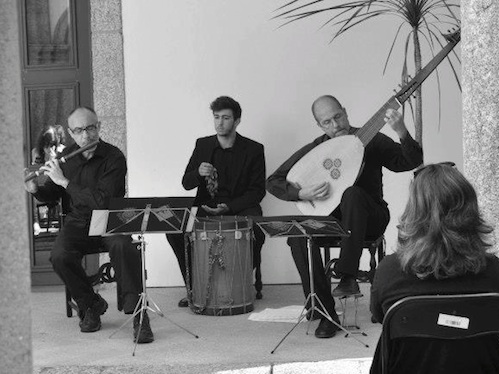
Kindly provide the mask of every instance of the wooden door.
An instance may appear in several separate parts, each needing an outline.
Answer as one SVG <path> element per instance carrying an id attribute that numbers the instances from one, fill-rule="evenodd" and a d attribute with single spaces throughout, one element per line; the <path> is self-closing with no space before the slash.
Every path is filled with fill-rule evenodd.
<path id="1" fill-rule="evenodd" d="M 42 129 L 46 125 L 62 125 L 68 145 L 71 140 L 67 133 L 67 116 L 78 105 L 92 106 L 92 85 L 90 27 L 90 0 L 20 0 L 21 46 L 23 59 L 22 76 L 24 123 L 24 150 L 26 167 L 33 162 L 33 152 Z M 30 215 L 29 223 L 32 285 L 62 284 L 60 280 L 53 271 L 49 258 L 52 245 L 60 227 L 60 209 L 57 202 L 48 205 L 39 202 L 27 194 L 27 202 Z"/>

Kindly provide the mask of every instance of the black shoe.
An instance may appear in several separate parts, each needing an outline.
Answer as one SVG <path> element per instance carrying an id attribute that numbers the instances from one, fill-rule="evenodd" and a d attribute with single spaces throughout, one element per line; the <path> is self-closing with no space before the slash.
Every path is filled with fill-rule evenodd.
<path id="1" fill-rule="evenodd" d="M 332 292 L 332 296 L 340 298 L 341 297 L 349 296 L 353 295 L 360 294 L 360 290 L 357 282 L 354 276 L 343 276 L 340 281 L 338 285 Z"/>
<path id="2" fill-rule="evenodd" d="M 133 330 L 134 342 L 137 342 L 138 344 L 149 343 L 154 342 L 154 337 L 150 325 L 149 318 L 147 312 L 143 312 L 143 317 L 142 326 L 140 326 L 140 317 L 141 313 L 137 314 L 134 318 L 133 326 Z M 140 333 L 139 331 L 140 328 Z"/>
<path id="3" fill-rule="evenodd" d="M 340 328 L 325 318 L 322 318 L 319 324 L 319 325 L 315 331 L 315 336 L 318 338 L 331 338 L 335 336 L 336 332 L 340 330 Z"/>
<path id="4" fill-rule="evenodd" d="M 187 297 L 185 297 L 181 299 L 178 303 L 178 307 L 179 307 L 183 308 L 188 307 L 188 301 Z"/>
<path id="5" fill-rule="evenodd" d="M 79 325 L 82 332 L 94 332 L 100 330 L 101 326 L 100 316 L 104 314 L 108 308 L 108 303 L 98 294 L 96 294 L 96 298 L 90 309 L 89 307 L 84 312 L 78 311 L 78 315 L 80 319 Z"/>
<path id="6" fill-rule="evenodd" d="M 79 322 L 80 328 L 81 326 L 81 325 L 84 319 L 85 315 L 85 310 L 83 310 L 79 308 L 77 311 L 77 314 L 80 320 Z"/>
<path id="7" fill-rule="evenodd" d="M 97 293 L 95 293 L 94 296 L 94 300 L 91 306 L 95 311 L 98 315 L 103 315 L 106 311 L 108 307 L 108 303 Z M 77 313 L 81 323 L 85 317 L 85 313 L 87 308 L 83 307 L 84 308 L 80 308 L 79 304 L 77 302 L 78 308 Z"/>
<path id="8" fill-rule="evenodd" d="M 93 310 L 94 309 L 98 315 L 102 315 L 106 312 L 108 308 L 108 304 L 105 299 L 100 296 L 100 294 L 96 294 L 97 299 L 95 300 L 92 306 Z"/>
<path id="9" fill-rule="evenodd" d="M 94 309 L 93 308 L 89 308 L 85 311 L 85 315 L 84 318 L 80 323 L 80 328 L 81 332 L 95 332 L 101 329 L 101 324 L 100 315 L 96 313 Z"/>

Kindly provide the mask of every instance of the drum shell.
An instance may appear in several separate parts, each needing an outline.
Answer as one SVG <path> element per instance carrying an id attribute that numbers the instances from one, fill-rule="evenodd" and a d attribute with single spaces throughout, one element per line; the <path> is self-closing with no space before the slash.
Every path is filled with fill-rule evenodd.
<path id="1" fill-rule="evenodd" d="M 253 282 L 252 249 L 253 237 L 252 220 L 245 217 L 216 217 L 212 218 L 198 219 L 191 234 L 192 252 L 191 273 L 192 277 L 191 292 L 191 307 L 194 312 L 201 314 L 223 316 L 252 312 L 254 297 Z"/>

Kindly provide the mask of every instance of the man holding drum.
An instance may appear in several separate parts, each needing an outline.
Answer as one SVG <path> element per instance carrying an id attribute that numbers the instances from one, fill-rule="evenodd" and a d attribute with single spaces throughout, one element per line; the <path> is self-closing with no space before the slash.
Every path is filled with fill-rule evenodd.
<path id="1" fill-rule="evenodd" d="M 383 134 L 377 133 L 365 147 L 363 165 L 355 183 L 344 191 L 339 206 L 330 214 L 340 220 L 345 229 L 350 230 L 351 236 L 342 240 L 340 256 L 335 268 L 336 274 L 341 274 L 341 280 L 331 295 L 330 286 L 325 275 L 319 251 L 313 251 L 314 283 L 316 292 L 332 319 L 338 321 L 333 297 L 341 297 L 360 293 L 356 279 L 362 250 L 362 244 L 366 236 L 377 237 L 383 233 L 390 219 L 387 203 L 383 200 L 382 181 L 382 167 L 397 172 L 410 171 L 422 163 L 422 150 L 418 143 L 408 133 L 400 113 L 392 109 L 387 109 L 384 120 L 398 135 L 400 144 Z M 289 201 L 320 201 L 326 199 L 334 192 L 328 181 L 317 184 L 297 186 L 287 180 L 287 176 L 292 167 L 313 148 L 330 139 L 355 134 L 359 129 L 350 126 L 347 113 L 335 97 L 326 95 L 315 100 L 312 106 L 312 112 L 318 125 L 325 134 L 319 137 L 295 153 L 276 170 L 267 180 L 267 190 L 279 199 Z M 288 238 L 288 244 L 291 248 L 292 255 L 300 275 L 306 297 L 310 293 L 306 238 Z M 324 317 L 315 332 L 317 338 L 329 338 L 335 335 L 337 327 Z"/>
<path id="2" fill-rule="evenodd" d="M 63 156 L 68 155 L 65 163 L 60 163 L 57 159 L 51 160 L 39 169 L 51 179 L 41 186 L 34 180 L 30 180 L 25 183 L 25 189 L 40 201 L 55 201 L 62 198 L 63 209 L 66 214 L 63 225 L 56 239 L 50 258 L 54 269 L 69 289 L 78 306 L 81 332 L 94 332 L 100 330 L 101 326 L 100 316 L 107 310 L 108 304 L 99 294 L 95 293 L 81 263 L 83 256 L 93 250 L 104 247 L 108 250 L 117 280 L 121 287 L 123 302 L 123 310 L 125 314 L 132 314 L 139 300 L 139 295 L 142 291 L 141 262 L 140 253 L 129 236 L 122 235 L 103 237 L 88 235 L 92 211 L 98 209 L 107 209 L 111 197 L 123 197 L 125 193 L 125 178 L 127 171 L 126 159 L 118 148 L 101 140 L 99 136 L 100 123 L 94 110 L 86 107 L 78 107 L 68 117 L 68 132 L 76 143 L 64 149 Z M 134 339 L 139 343 L 148 343 L 154 340 L 146 313 L 139 333 L 139 313 L 134 319 Z M 79 148 L 83 151 L 74 155 Z M 70 159 L 69 154 L 74 154 Z"/>
<path id="3" fill-rule="evenodd" d="M 191 156 L 182 179 L 182 185 L 187 190 L 198 188 L 193 205 L 199 207 L 197 217 L 229 215 L 248 216 L 262 216 L 262 211 L 260 203 L 265 195 L 265 167 L 264 148 L 262 144 L 240 135 L 236 131 L 241 121 L 241 115 L 242 111 L 239 103 L 230 97 L 222 96 L 214 100 L 210 105 L 213 115 L 216 134 L 197 139 L 194 151 Z M 167 238 L 177 257 L 184 280 L 186 280 L 186 266 L 183 234 L 167 234 Z M 253 268 L 260 264 L 260 252 L 265 239 L 263 232 L 254 224 L 255 241 L 253 247 Z M 188 303 L 186 297 L 179 302 L 179 307 L 187 307 Z M 257 291 L 262 286 L 257 284 Z"/>

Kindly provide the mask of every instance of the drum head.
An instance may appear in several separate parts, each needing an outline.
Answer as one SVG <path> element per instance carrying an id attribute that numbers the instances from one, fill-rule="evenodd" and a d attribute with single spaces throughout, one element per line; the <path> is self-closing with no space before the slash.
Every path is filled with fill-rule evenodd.
<path id="1" fill-rule="evenodd" d="M 251 218 L 240 216 L 217 216 L 215 217 L 207 217 L 197 218 L 197 220 L 194 224 L 194 230 L 213 231 L 226 231 L 250 228 L 252 227 L 253 223 Z"/>

